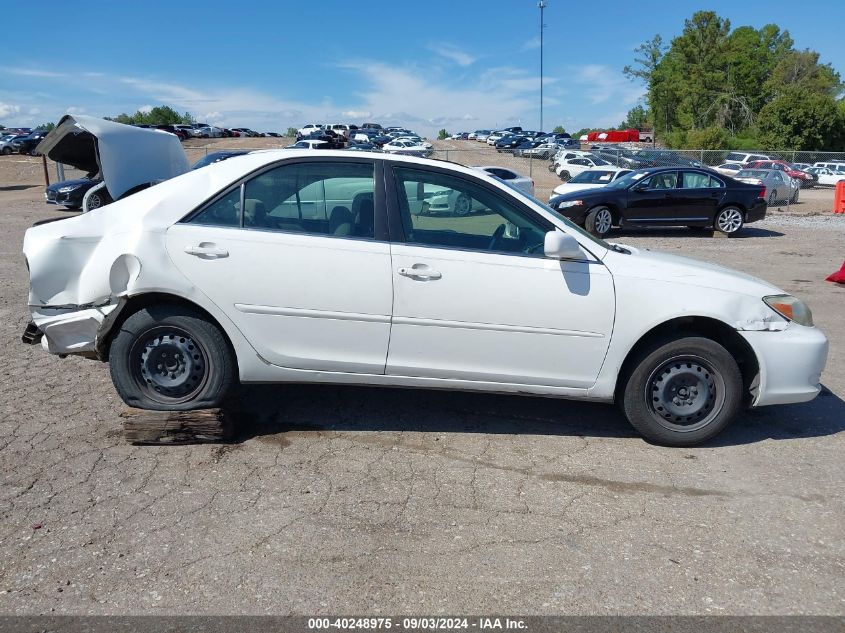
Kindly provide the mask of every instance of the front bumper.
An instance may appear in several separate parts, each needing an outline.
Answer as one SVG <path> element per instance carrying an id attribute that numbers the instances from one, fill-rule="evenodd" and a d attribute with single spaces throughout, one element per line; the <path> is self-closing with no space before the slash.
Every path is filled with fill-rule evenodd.
<path id="1" fill-rule="evenodd" d="M 37 306 L 30 306 L 34 327 L 42 334 L 41 345 L 48 352 L 61 355 L 72 354 L 95 354 L 99 332 L 107 316 L 116 309 L 116 303 L 94 307 L 62 307 L 52 308 Z M 25 336 L 33 329 L 28 326 Z"/>
<path id="2" fill-rule="evenodd" d="M 797 403 L 812 400 L 820 391 L 821 374 L 826 364 L 829 343 L 825 335 L 817 327 L 805 327 L 790 322 L 786 329 L 778 331 L 740 331 L 739 334 L 749 343 L 756 355 L 760 368 L 760 383 L 751 406 Z"/>

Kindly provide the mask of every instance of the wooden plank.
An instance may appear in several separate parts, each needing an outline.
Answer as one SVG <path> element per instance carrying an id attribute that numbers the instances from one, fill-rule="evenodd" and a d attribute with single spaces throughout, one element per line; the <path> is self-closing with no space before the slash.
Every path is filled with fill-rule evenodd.
<path id="1" fill-rule="evenodd" d="M 121 412 L 126 440 L 133 444 L 186 444 L 219 442 L 228 440 L 232 434 L 231 421 L 221 408 L 202 409 L 187 411 L 152 411 L 128 407 Z"/>

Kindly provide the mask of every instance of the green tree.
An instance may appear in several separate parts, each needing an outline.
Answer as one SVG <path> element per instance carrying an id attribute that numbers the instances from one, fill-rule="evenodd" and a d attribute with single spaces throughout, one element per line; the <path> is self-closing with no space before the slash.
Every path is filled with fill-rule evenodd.
<path id="1" fill-rule="evenodd" d="M 648 113 L 644 107 L 640 105 L 637 105 L 629 111 L 626 118 L 619 126 L 620 129 L 637 129 L 639 130 L 648 129 L 650 125 Z"/>
<path id="2" fill-rule="evenodd" d="M 725 149 L 728 146 L 729 136 L 726 130 L 720 126 L 714 125 L 706 128 L 689 130 L 686 134 L 685 143 L 688 148 L 711 150 Z"/>
<path id="3" fill-rule="evenodd" d="M 819 63 L 819 53 L 810 50 L 800 51 L 789 50 L 779 61 L 772 71 L 764 87 L 769 96 L 776 97 L 784 91 L 794 87 L 809 92 L 837 96 L 843 87 L 839 74 L 829 65 Z"/>
<path id="4" fill-rule="evenodd" d="M 765 146 L 777 149 L 802 150 L 829 150 L 840 149 L 837 145 L 840 140 L 843 121 L 840 109 L 835 99 L 827 94 L 808 92 L 797 86 L 789 86 L 781 89 L 780 94 L 761 109 L 757 122 L 760 132 L 760 139 Z"/>
<path id="5" fill-rule="evenodd" d="M 556 125 L 552 132 L 556 134 L 561 133 L 566 133 L 566 132 L 565 128 L 561 125 Z"/>
<path id="6" fill-rule="evenodd" d="M 42 129 L 40 130 L 50 131 L 56 127 L 55 123 L 53 122 L 47 122 L 45 123 L 39 124 L 36 129 Z"/>
<path id="7" fill-rule="evenodd" d="M 178 113 L 175 109 L 169 106 L 156 106 L 145 112 L 138 110 L 132 115 L 123 113 L 107 119 L 120 123 L 131 124 L 161 125 L 176 124 L 189 124 L 194 122 L 194 117 L 188 111 L 182 114 Z"/>
<path id="8" fill-rule="evenodd" d="M 297 133 L 297 129 L 293 127 L 288 127 L 286 133 L 285 131 L 285 136 L 288 137 L 296 137 Z"/>
<path id="9" fill-rule="evenodd" d="M 450 136 L 446 129 L 440 129 L 438 133 L 438 138 L 439 140 L 443 140 L 449 137 Z"/>

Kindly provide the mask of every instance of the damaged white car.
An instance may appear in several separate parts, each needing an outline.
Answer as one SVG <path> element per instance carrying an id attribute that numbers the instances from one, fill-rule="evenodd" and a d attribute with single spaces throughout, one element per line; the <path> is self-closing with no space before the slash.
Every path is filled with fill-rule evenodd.
<path id="1" fill-rule="evenodd" d="M 153 409 L 188 409 L 220 405 L 234 382 L 317 382 L 485 391 L 617 402 L 635 428 L 653 441 L 680 446 L 703 442 L 724 429 L 742 407 L 808 401 L 818 394 L 828 343 L 805 304 L 768 283 L 712 264 L 605 242 L 592 237 L 540 202 L 477 170 L 443 162 L 384 154 L 285 150 L 249 153 L 182 175 L 92 212 L 27 230 L 23 249 L 30 272 L 29 305 L 33 319 L 24 338 L 57 355 L 77 354 L 109 362 L 115 388 L 128 405 Z M 444 188 L 471 199 L 476 214 L 413 214 L 428 192 Z"/>

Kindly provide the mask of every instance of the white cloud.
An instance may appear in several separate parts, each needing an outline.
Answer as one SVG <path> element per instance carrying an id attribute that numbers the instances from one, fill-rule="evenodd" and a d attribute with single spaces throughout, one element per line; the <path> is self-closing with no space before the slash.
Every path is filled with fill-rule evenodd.
<path id="1" fill-rule="evenodd" d="M 574 85 L 580 87 L 582 92 L 593 105 L 612 103 L 633 106 L 643 97 L 646 91 L 643 86 L 633 83 L 618 70 L 605 65 L 595 64 L 591 64 L 575 68 L 572 77 Z"/>
<path id="2" fill-rule="evenodd" d="M 66 113 L 70 115 L 79 114 L 84 114 L 86 111 L 86 109 L 81 107 L 75 107 L 71 106 L 66 109 Z"/>
<path id="3" fill-rule="evenodd" d="M 12 117 L 20 112 L 20 106 L 8 103 L 0 102 L 0 118 L 5 118 Z"/>
<path id="4" fill-rule="evenodd" d="M 528 40 L 524 43 L 521 50 L 526 51 L 530 50 L 539 49 L 540 45 L 540 36 L 534 36 Z"/>
<path id="5" fill-rule="evenodd" d="M 36 107 L 33 107 L 29 108 L 28 113 L 30 115 L 37 115 L 41 113 L 41 112 L 40 108 Z"/>
<path id="6" fill-rule="evenodd" d="M 70 76 L 66 73 L 39 69 L 18 68 L 5 66 L 0 68 L 3 73 L 20 76 L 40 78 L 61 78 Z"/>
<path id="7" fill-rule="evenodd" d="M 428 49 L 434 52 L 442 57 L 463 67 L 472 65 L 479 58 L 462 50 L 453 44 L 442 42 L 434 42 L 428 45 Z"/>
<path id="8" fill-rule="evenodd" d="M 150 105 L 143 105 L 138 108 L 138 111 L 145 114 L 149 114 L 152 110 L 154 106 Z"/>
<path id="9" fill-rule="evenodd" d="M 368 111 L 348 110 L 340 113 L 345 117 L 356 119 L 372 118 L 372 113 Z"/>

